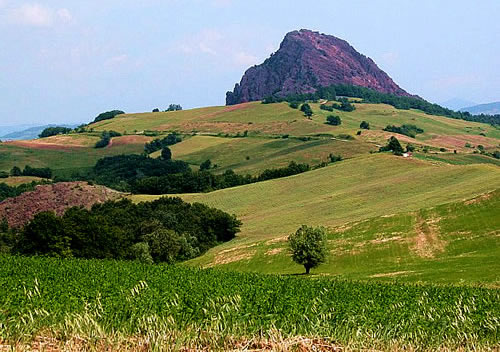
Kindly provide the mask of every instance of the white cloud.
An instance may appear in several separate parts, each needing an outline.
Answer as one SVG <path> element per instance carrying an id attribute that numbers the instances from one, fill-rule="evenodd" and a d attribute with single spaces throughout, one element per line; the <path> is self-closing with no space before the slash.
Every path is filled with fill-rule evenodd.
<path id="1" fill-rule="evenodd" d="M 9 18 L 11 22 L 16 24 L 33 26 L 38 27 L 49 27 L 57 23 L 68 23 L 72 21 L 72 16 L 69 10 L 65 8 L 55 10 L 36 3 L 24 4 L 19 7 L 12 9 L 9 13 Z"/>
<path id="2" fill-rule="evenodd" d="M 246 66 L 244 67 L 251 66 L 252 66 L 259 63 L 259 59 L 255 56 L 247 53 L 245 52 L 239 52 L 234 55 L 234 60 L 237 65 Z"/>

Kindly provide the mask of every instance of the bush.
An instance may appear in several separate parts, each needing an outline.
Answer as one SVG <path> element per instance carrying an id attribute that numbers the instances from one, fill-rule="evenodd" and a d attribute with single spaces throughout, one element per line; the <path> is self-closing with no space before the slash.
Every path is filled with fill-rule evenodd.
<path id="1" fill-rule="evenodd" d="M 362 129 L 366 129 L 369 130 L 370 128 L 370 126 L 368 122 L 364 121 L 363 120 L 360 124 L 360 128 Z"/>
<path id="2" fill-rule="evenodd" d="M 164 147 L 161 152 L 161 158 L 164 160 L 171 160 L 172 158 L 172 153 L 169 147 Z"/>
<path id="3" fill-rule="evenodd" d="M 26 165 L 22 173 L 23 176 L 30 176 L 44 178 L 48 179 L 52 178 L 52 170 L 49 168 L 34 168 L 28 165 Z"/>
<path id="4" fill-rule="evenodd" d="M 300 110 L 303 112 L 305 116 L 310 117 L 313 115 L 313 112 L 309 104 L 308 103 L 304 103 L 303 105 L 302 103 Z"/>
<path id="5" fill-rule="evenodd" d="M 164 111 L 168 112 L 173 111 L 178 111 L 182 110 L 182 106 L 178 104 L 170 104 L 168 108 Z"/>
<path id="6" fill-rule="evenodd" d="M 299 103 L 297 102 L 290 102 L 289 105 L 290 108 L 294 109 L 298 109 L 299 107 Z"/>
<path id="7" fill-rule="evenodd" d="M 330 115 L 326 118 L 327 122 L 326 123 L 330 125 L 336 126 L 341 125 L 342 122 L 340 117 L 336 115 Z"/>
<path id="8" fill-rule="evenodd" d="M 321 104 L 320 107 L 321 110 L 323 110 L 331 112 L 334 110 L 333 106 L 329 106 L 326 104 Z"/>
<path id="9" fill-rule="evenodd" d="M 209 170 L 211 168 L 212 164 L 210 159 L 208 159 L 206 160 L 200 164 L 200 171 L 205 170 Z"/>
<path id="10" fill-rule="evenodd" d="M 310 269 L 315 268 L 325 262 L 327 253 L 327 245 L 326 230 L 323 228 L 314 228 L 303 225 L 296 232 L 288 237 L 288 241 L 293 261 L 298 264 L 303 265 L 306 271 L 306 275 L 310 273 Z"/>
<path id="11" fill-rule="evenodd" d="M 176 133 L 171 133 L 164 138 L 162 139 L 156 139 L 150 142 L 145 144 L 144 150 L 146 154 L 150 154 L 162 149 L 165 147 L 173 145 L 178 143 L 182 141 L 182 138 Z"/>
<path id="12" fill-rule="evenodd" d="M 22 172 L 20 168 L 16 166 L 15 166 L 11 169 L 10 174 L 12 176 L 22 176 Z"/>
<path id="13" fill-rule="evenodd" d="M 151 111 L 154 113 L 160 112 L 161 111 L 157 108 L 156 108 Z"/>

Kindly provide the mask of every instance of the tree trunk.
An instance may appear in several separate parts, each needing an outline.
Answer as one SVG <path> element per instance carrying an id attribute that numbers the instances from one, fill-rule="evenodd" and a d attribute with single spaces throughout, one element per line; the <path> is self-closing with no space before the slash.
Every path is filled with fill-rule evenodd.
<path id="1" fill-rule="evenodd" d="M 310 273 L 310 269 L 312 269 L 308 266 L 305 266 L 306 272 L 306 274 L 309 274 Z"/>

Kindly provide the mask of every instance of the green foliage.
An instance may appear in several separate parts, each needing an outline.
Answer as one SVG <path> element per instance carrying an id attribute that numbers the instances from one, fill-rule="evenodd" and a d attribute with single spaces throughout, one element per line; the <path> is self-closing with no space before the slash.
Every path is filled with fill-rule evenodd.
<path id="1" fill-rule="evenodd" d="M 95 148 L 103 148 L 108 146 L 111 140 L 112 139 L 110 138 L 122 136 L 121 135 L 119 132 L 113 131 L 103 131 L 101 135 L 101 139 L 95 144 Z"/>
<path id="2" fill-rule="evenodd" d="M 4 183 L 0 183 L 0 201 L 2 201 L 8 198 L 15 197 L 16 197 L 25 192 L 32 191 L 34 190 L 37 185 L 41 184 L 45 184 L 45 182 L 38 183 L 33 181 L 33 182 L 25 184 L 22 184 L 18 186 L 10 186 Z"/>
<path id="3" fill-rule="evenodd" d="M 339 155 L 337 156 L 331 153 L 330 155 L 329 153 L 329 159 L 331 163 L 333 163 L 338 162 L 343 160 L 342 156 Z"/>
<path id="4" fill-rule="evenodd" d="M 151 154 L 159 150 L 161 150 L 165 147 L 174 145 L 175 144 L 179 143 L 183 140 L 182 139 L 177 133 L 171 133 L 165 137 L 161 139 L 156 139 L 150 142 L 145 144 L 144 150 L 146 154 Z"/>
<path id="5" fill-rule="evenodd" d="M 15 177 L 20 176 L 22 176 L 22 171 L 19 167 L 15 166 L 11 169 L 10 174 L 10 175 Z"/>
<path id="6" fill-rule="evenodd" d="M 305 116 L 310 117 L 314 114 L 313 113 L 312 109 L 308 103 L 305 103 L 301 105 L 300 110 L 301 111 L 303 112 Z"/>
<path id="7" fill-rule="evenodd" d="M 398 345 L 410 350 L 493 350 L 499 343 L 497 318 L 500 314 L 498 305 L 499 295 L 498 290 L 473 287 L 456 287 L 436 285 L 414 285 L 358 282 L 316 278 L 312 280 L 296 277 L 272 275 L 245 274 L 167 265 L 144 265 L 132 262 L 0 256 L 0 302 L 2 321 L 8 322 L 0 331 L 3 344 L 17 345 L 21 342 L 31 342 L 32 336 L 55 335 L 64 327 L 64 337 L 79 336 L 79 348 L 84 349 L 86 339 L 94 350 L 106 336 L 111 340 L 123 335 L 140 341 L 143 334 L 151 337 L 157 350 L 168 350 L 187 341 L 195 345 L 200 344 L 200 336 L 208 337 L 206 348 L 212 350 L 224 350 L 224 342 L 238 337 L 261 338 L 272 329 L 278 330 L 281 336 L 322 336 L 335 343 L 361 349 L 371 346 L 381 350 L 392 350 Z M 165 336 L 173 335 L 172 339 L 161 339 Z"/>
<path id="8" fill-rule="evenodd" d="M 402 155 L 404 151 L 399 141 L 396 137 L 392 136 L 388 139 L 388 144 L 385 146 L 380 148 L 379 151 L 382 152 L 387 151 L 391 151 L 396 155 Z"/>
<path id="9" fill-rule="evenodd" d="M 238 175 L 232 170 L 228 170 L 219 175 L 215 175 L 204 169 L 197 172 L 186 172 L 161 176 L 149 177 L 139 179 L 132 184 L 132 192 L 138 194 L 165 194 L 188 193 L 195 193 L 206 192 L 258 182 L 299 174 L 310 170 L 309 164 L 299 164 L 291 161 L 288 166 L 283 168 L 267 169 L 258 175 L 253 177 L 249 175 Z"/>
<path id="10" fill-rule="evenodd" d="M 200 164 L 200 171 L 207 170 L 211 169 L 212 165 L 211 161 L 212 160 L 208 159 L 206 160 Z"/>
<path id="11" fill-rule="evenodd" d="M 370 128 L 370 126 L 368 122 L 364 121 L 363 120 L 360 124 L 360 128 L 362 129 L 366 129 L 369 130 Z"/>
<path id="12" fill-rule="evenodd" d="M 321 110 L 323 110 L 327 111 L 332 112 L 334 111 L 334 107 L 330 105 L 330 106 L 326 104 L 321 104 L 320 107 Z"/>
<path id="13" fill-rule="evenodd" d="M 123 114 L 125 114 L 125 112 L 120 110 L 113 110 L 111 111 L 105 112 L 100 114 L 94 119 L 93 123 L 94 123 L 105 120 L 112 119 L 117 116 Z"/>
<path id="14" fill-rule="evenodd" d="M 61 127 L 47 127 L 49 128 L 45 128 L 39 135 L 39 138 L 43 138 L 57 135 L 62 134 L 67 134 L 72 132 L 72 130 L 71 128 Z"/>
<path id="15" fill-rule="evenodd" d="M 128 200 L 94 205 L 91 210 L 74 207 L 67 210 L 63 216 L 59 217 L 52 213 L 40 213 L 24 227 L 20 234 L 19 241 L 13 248 L 14 252 L 29 255 L 44 255 L 65 257 L 131 259 L 147 262 L 149 257 L 156 262 L 173 262 L 190 259 L 218 244 L 233 239 L 242 223 L 235 217 L 216 209 L 198 203 L 188 204 L 177 198 L 162 198 L 150 203 L 142 203 L 137 205 Z"/>
<path id="16" fill-rule="evenodd" d="M 415 146 L 409 143 L 408 145 L 407 143 L 406 150 L 408 152 L 414 152 L 415 150 Z"/>
<path id="17" fill-rule="evenodd" d="M 153 113 L 158 112 L 159 112 L 161 111 L 157 108 L 156 108 L 152 110 Z"/>
<path id="18" fill-rule="evenodd" d="M 295 233 L 290 235 L 288 239 L 293 261 L 298 264 L 303 265 L 306 271 L 306 275 L 310 273 L 310 269 L 318 267 L 320 264 L 325 262 L 327 254 L 327 249 L 326 230 L 323 228 L 315 228 L 302 225 Z"/>
<path id="19" fill-rule="evenodd" d="M 23 229 L 19 244 L 14 250 L 26 255 L 45 255 L 63 257 L 69 257 L 72 255 L 70 246 L 71 238 L 65 232 L 62 219 L 58 217 L 52 212 L 43 212 L 35 215 L 34 219 L 27 224 Z"/>
<path id="20" fill-rule="evenodd" d="M 289 105 L 290 108 L 294 109 L 298 109 L 300 105 L 300 103 L 296 102 L 290 102 Z"/>
<path id="21" fill-rule="evenodd" d="M 392 132 L 402 134 L 410 137 L 415 138 L 417 134 L 420 134 L 424 132 L 424 130 L 414 125 L 410 124 L 403 124 L 403 125 L 399 127 L 394 125 L 389 125 L 384 128 L 384 131 Z"/>
<path id="22" fill-rule="evenodd" d="M 160 176 L 172 174 L 183 173 L 190 170 L 189 165 L 183 161 L 156 159 L 143 155 L 120 155 L 111 157 L 107 157 L 99 160 L 94 167 L 90 178 L 100 184 L 120 190 L 129 191 L 132 183 L 140 179 L 146 177 Z"/>
<path id="23" fill-rule="evenodd" d="M 161 152 L 161 157 L 162 159 L 167 161 L 172 159 L 172 153 L 169 147 L 164 147 Z"/>
<path id="24" fill-rule="evenodd" d="M 170 104 L 168 108 L 165 110 L 166 112 L 175 111 L 180 111 L 182 110 L 182 106 L 178 104 Z"/>
<path id="25" fill-rule="evenodd" d="M 52 170 L 49 168 L 35 168 L 28 165 L 27 164 L 22 172 L 22 176 L 30 176 L 44 178 L 48 179 L 52 178 Z"/>
<path id="26" fill-rule="evenodd" d="M 341 125 L 342 122 L 340 117 L 336 115 L 328 115 L 326 119 L 327 122 L 326 123 L 330 125 L 336 126 Z"/>

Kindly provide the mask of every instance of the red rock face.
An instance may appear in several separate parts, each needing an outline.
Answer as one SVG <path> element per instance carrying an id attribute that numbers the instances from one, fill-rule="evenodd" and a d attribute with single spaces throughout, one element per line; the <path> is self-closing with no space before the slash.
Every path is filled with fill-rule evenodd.
<path id="1" fill-rule="evenodd" d="M 246 71 L 240 83 L 236 85 L 233 92 L 228 92 L 226 96 L 226 104 L 230 105 L 259 100 L 274 94 L 282 96 L 298 93 L 307 93 L 315 91 L 315 87 L 336 84 L 351 84 L 370 88 L 381 92 L 404 96 L 411 96 L 402 89 L 369 58 L 359 53 L 345 41 L 335 37 L 307 30 L 301 30 L 288 33 L 281 44 L 280 49 L 262 64 L 251 68 Z"/>

